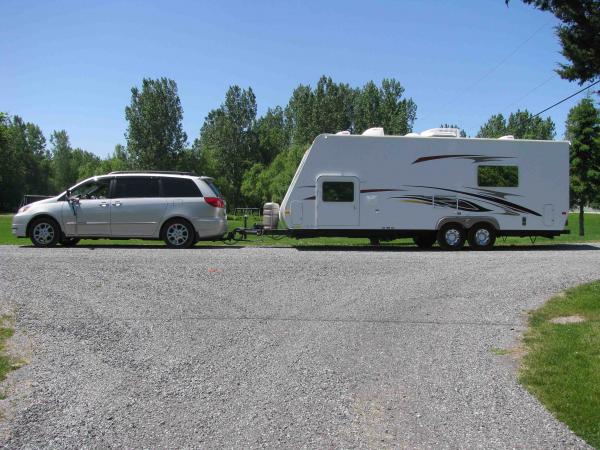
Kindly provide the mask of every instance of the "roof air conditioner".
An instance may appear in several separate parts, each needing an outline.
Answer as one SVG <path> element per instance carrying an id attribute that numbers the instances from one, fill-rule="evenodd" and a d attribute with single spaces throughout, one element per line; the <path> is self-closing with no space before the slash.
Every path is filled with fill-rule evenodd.
<path id="1" fill-rule="evenodd" d="M 364 136 L 384 136 L 384 129 L 381 127 L 374 127 L 366 130 L 361 134 Z"/>

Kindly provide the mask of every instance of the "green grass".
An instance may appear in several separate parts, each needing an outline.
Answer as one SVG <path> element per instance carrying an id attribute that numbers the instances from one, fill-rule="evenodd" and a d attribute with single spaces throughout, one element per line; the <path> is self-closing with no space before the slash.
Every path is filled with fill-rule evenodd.
<path id="1" fill-rule="evenodd" d="M 6 377 L 7 373 L 17 367 L 16 366 L 13 360 L 5 353 L 6 347 L 6 341 L 12 337 L 15 331 L 8 325 L 8 317 L 0 317 L 0 381 L 3 381 Z M 1 396 L 4 396 L 3 392 Z"/>
<path id="2" fill-rule="evenodd" d="M 285 237 L 275 239 L 268 236 L 258 237 L 250 235 L 246 241 L 235 242 L 236 245 L 253 246 L 251 245 L 266 246 L 359 246 L 369 245 L 369 240 L 364 238 L 315 238 L 299 240 Z M 577 214 L 569 214 L 569 227 L 572 233 L 568 235 L 562 235 L 553 239 L 543 238 L 538 238 L 535 244 L 551 244 L 585 242 L 600 242 L 600 214 L 585 214 L 586 235 L 582 237 L 578 236 L 578 219 Z M 11 232 L 11 226 L 12 214 L 0 215 L 0 245 L 30 245 L 30 240 L 21 238 L 15 238 Z M 83 240 L 80 245 L 164 245 L 159 241 L 152 241 L 135 239 L 129 240 L 110 240 L 100 239 L 98 240 Z M 498 239 L 496 245 L 531 245 L 529 238 L 511 238 L 505 240 Z M 412 239 L 400 239 L 387 243 L 382 243 L 383 246 L 413 246 Z M 242 218 L 229 215 L 229 230 L 243 226 Z M 203 242 L 197 245 L 220 246 L 225 244 L 220 242 Z M 250 227 L 256 222 L 260 222 L 260 217 L 250 217 L 247 222 Z"/>
<path id="3" fill-rule="evenodd" d="M 560 420 L 569 426 L 571 430 L 595 447 L 600 449 L 600 281 L 578 287 L 552 299 L 542 307 L 531 314 L 529 320 L 530 327 L 524 336 L 525 354 L 519 376 L 520 382 L 534 395 Z M 549 321 L 554 318 L 575 315 L 583 317 L 584 322 L 567 324 L 555 324 Z"/>

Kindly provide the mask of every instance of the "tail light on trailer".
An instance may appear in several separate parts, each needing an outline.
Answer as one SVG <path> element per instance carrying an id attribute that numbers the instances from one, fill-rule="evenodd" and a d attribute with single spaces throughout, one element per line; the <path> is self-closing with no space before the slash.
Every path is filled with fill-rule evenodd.
<path id="1" fill-rule="evenodd" d="M 214 197 L 204 197 L 205 202 L 210 205 L 216 208 L 223 208 L 225 207 L 225 203 L 222 198 Z"/>

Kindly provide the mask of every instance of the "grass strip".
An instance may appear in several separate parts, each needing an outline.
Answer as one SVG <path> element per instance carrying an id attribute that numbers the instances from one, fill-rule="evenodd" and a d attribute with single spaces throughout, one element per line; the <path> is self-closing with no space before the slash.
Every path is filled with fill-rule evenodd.
<path id="1" fill-rule="evenodd" d="M 524 336 L 525 355 L 520 369 L 519 380 L 541 403 L 574 432 L 596 448 L 600 448 L 600 280 L 567 291 L 564 295 L 556 296 L 540 308 L 530 314 L 529 327 Z"/>

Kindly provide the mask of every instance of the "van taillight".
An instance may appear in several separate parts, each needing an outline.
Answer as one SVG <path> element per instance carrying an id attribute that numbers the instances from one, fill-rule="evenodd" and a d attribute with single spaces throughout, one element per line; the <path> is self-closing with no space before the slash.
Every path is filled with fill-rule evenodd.
<path id="1" fill-rule="evenodd" d="M 224 202 L 221 198 L 215 197 L 204 197 L 205 202 L 214 207 L 218 208 L 222 208 L 226 207 Z"/>

